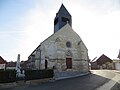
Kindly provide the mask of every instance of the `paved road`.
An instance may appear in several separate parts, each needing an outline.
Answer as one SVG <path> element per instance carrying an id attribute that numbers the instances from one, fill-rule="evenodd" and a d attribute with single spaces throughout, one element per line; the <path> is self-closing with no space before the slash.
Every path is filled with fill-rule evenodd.
<path id="1" fill-rule="evenodd" d="M 93 73 L 85 76 L 73 78 L 71 79 L 57 80 L 59 81 L 49 82 L 40 84 L 32 85 L 28 85 L 11 88 L 7 89 L 4 90 L 94 90 L 104 84 L 110 80 L 111 77 L 112 79 L 115 75 L 115 74 L 110 72 L 104 71 L 94 71 Z"/>

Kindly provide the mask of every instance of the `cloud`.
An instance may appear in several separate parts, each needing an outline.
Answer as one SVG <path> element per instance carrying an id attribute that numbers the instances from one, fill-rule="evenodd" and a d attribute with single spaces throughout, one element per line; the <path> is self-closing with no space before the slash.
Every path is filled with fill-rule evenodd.
<path id="1" fill-rule="evenodd" d="M 118 40 L 120 37 L 119 35 L 120 31 L 119 32 L 120 28 L 119 26 L 120 20 L 120 10 L 118 1 L 114 1 L 112 0 L 108 1 L 102 0 L 100 2 L 92 0 L 94 1 L 93 3 L 89 2 L 86 2 L 89 0 L 85 0 L 85 2 L 81 2 L 81 0 L 77 4 L 76 2 L 75 7 L 70 7 L 72 6 L 68 5 L 69 8 L 68 8 L 71 12 L 73 19 L 73 28 L 81 37 L 85 43 L 86 46 L 88 47 L 89 53 L 90 58 L 94 58 L 96 56 L 100 56 L 100 54 L 106 54 L 112 58 L 116 58 L 116 57 L 118 53 L 120 42 L 118 42 Z"/>
<path id="2" fill-rule="evenodd" d="M 24 17 L 20 18 L 25 21 L 23 22 L 24 24 L 23 28 L 24 34 L 21 36 L 25 39 L 21 40 L 19 47 L 17 51 L 19 51 L 21 54 L 21 58 L 24 59 L 26 58 L 27 60 L 27 58 L 38 45 L 44 40 L 52 34 L 53 34 L 53 24 L 52 22 L 54 19 L 50 17 L 53 17 L 53 13 L 52 12 L 54 11 L 44 11 L 43 13 L 43 9 L 41 12 L 41 8 L 37 6 L 34 8 L 29 10 Z"/>
<path id="3" fill-rule="evenodd" d="M 112 2 L 106 3 L 109 1 L 104 2 L 104 5 L 102 0 L 101 2 L 100 2 L 95 2 L 92 4 L 89 3 L 91 2 L 85 2 L 90 4 L 88 5 L 90 6 L 84 6 L 79 3 L 74 6 L 76 7 L 71 7 L 71 3 L 68 3 L 67 6 L 68 12 L 69 10 L 73 18 L 73 28 L 82 38 L 88 48 L 90 57 L 91 58 L 97 55 L 103 54 L 103 53 L 114 58 L 118 52 L 116 50 L 120 49 L 119 48 L 120 43 L 116 42 L 116 41 L 119 37 L 119 25 L 118 25 L 120 20 L 119 19 L 120 11 L 115 7 L 116 1 L 113 5 Z M 38 5 L 36 7 L 28 11 L 26 15 L 22 18 L 24 18 L 24 26 L 23 30 L 25 31 L 24 36 L 24 41 L 21 42 L 22 48 L 18 51 L 21 51 L 22 56 L 27 58 L 27 57 L 40 43 L 52 34 L 53 34 L 53 22 L 52 24 L 55 15 L 56 9 L 44 10 Z M 108 51 L 113 51 L 112 53 Z M 67 2 L 68 1 L 64 2 L 67 3 Z M 107 7 L 105 6 L 106 4 L 107 6 Z M 111 5 L 112 7 L 112 8 L 110 7 Z M 117 47 L 112 47 L 115 46 Z M 100 6 L 102 7 L 99 7 Z"/>
<path id="4" fill-rule="evenodd" d="M 36 1 L 33 6 L 32 8 L 27 9 L 27 11 L 21 15 L 16 18 L 16 20 L 11 23 L 9 23 L 8 27 L 5 27 L 6 31 L 0 31 L 0 38 L 3 38 L 3 40 L 0 40 L 0 43 L 3 43 L 3 45 L 0 45 L 0 47 L 2 50 L 0 53 L 2 56 L 6 56 L 7 60 L 16 60 L 17 58 L 17 54 L 20 53 L 21 55 L 21 60 L 26 60 L 27 58 L 38 45 L 44 40 L 52 34 L 53 34 L 54 20 L 55 15 L 59 8 L 62 3 L 63 1 L 63 3 L 71 14 L 72 16 L 73 24 L 72 26 L 74 30 L 78 33 L 83 40 L 89 51 L 89 55 L 91 59 L 99 55 L 104 53 L 113 58 L 117 56 L 119 49 L 120 44 L 119 40 L 120 36 L 119 37 L 120 29 L 119 25 L 120 21 L 120 5 L 119 0 L 75 0 L 77 1 L 69 0 L 61 1 L 54 0 L 56 1 L 50 1 L 46 3 L 46 1 Z M 1 47 L 7 47 L 3 49 Z"/>

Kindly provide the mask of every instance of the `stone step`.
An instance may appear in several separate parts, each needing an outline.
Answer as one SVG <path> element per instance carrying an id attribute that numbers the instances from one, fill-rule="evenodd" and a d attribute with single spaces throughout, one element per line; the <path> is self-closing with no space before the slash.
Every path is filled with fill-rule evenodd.
<path id="1" fill-rule="evenodd" d="M 77 71 L 63 71 L 61 72 L 54 72 L 54 79 L 58 80 L 61 79 L 69 78 L 76 77 L 88 74 L 90 72 L 84 73 Z"/>

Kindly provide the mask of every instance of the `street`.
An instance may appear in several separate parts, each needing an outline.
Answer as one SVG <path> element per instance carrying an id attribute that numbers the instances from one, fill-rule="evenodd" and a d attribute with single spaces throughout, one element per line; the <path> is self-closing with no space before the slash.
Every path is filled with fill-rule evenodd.
<path id="1" fill-rule="evenodd" d="M 92 73 L 88 75 L 83 76 L 74 78 L 61 80 L 50 82 L 42 83 L 38 83 L 34 85 L 25 85 L 11 88 L 7 89 L 3 89 L 6 90 L 96 90 L 94 89 L 98 88 L 106 83 L 111 80 L 111 78 L 115 77 L 115 73 L 111 71 L 105 70 L 101 70 L 97 71 L 92 71 Z"/>

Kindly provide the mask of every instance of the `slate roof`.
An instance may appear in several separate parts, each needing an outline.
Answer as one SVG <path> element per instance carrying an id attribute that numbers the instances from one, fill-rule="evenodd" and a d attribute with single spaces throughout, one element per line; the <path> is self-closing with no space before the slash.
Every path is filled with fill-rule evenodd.
<path id="1" fill-rule="evenodd" d="M 58 13 L 62 13 L 72 16 L 70 14 L 63 4 L 62 4 L 58 12 Z"/>
<path id="2" fill-rule="evenodd" d="M 110 58 L 103 54 L 103 55 L 100 56 L 96 61 L 98 65 L 100 65 L 104 64 L 108 62 L 112 62 L 112 60 Z"/>
<path id="3" fill-rule="evenodd" d="M 16 67 L 16 62 L 7 62 L 6 67 Z"/>

